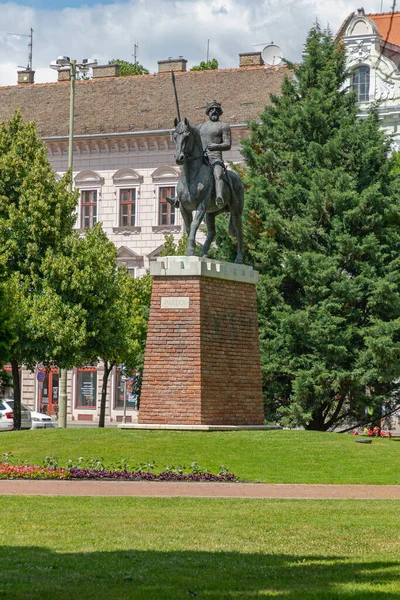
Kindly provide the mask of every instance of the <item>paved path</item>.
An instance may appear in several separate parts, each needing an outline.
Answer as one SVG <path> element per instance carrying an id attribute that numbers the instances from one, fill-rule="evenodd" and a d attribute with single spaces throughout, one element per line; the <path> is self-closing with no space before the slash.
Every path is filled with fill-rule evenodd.
<path id="1" fill-rule="evenodd" d="M 222 483 L 209 483 L 141 482 L 107 481 L 45 481 L 1 480 L 0 485 L 0 495 L 59 496 L 115 496 L 148 497 L 189 497 L 244 498 L 319 499 L 400 499 L 400 485 L 321 485 L 287 484 Z"/>

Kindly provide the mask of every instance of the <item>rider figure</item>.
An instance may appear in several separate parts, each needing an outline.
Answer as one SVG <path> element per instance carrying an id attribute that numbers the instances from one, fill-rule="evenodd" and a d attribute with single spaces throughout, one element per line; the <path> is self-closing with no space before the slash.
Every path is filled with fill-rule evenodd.
<path id="1" fill-rule="evenodd" d="M 231 129 L 229 124 L 220 121 L 219 118 L 223 113 L 221 104 L 213 100 L 207 105 L 206 114 L 210 119 L 199 126 L 204 153 L 213 169 L 216 192 L 216 205 L 221 208 L 224 204 L 223 195 L 224 184 L 223 177 L 225 171 L 225 167 L 221 152 L 231 150 Z"/>

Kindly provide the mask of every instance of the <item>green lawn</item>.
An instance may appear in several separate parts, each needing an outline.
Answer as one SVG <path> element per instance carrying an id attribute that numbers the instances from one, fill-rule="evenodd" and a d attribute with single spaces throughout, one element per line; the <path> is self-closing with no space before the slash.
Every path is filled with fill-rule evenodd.
<path id="1" fill-rule="evenodd" d="M 119 599 L 151 600 L 208 599 L 269 597 L 282 600 L 335 599 L 400 599 L 400 503 L 396 501 L 309 501 L 189 499 L 87 498 L 2 497 L 0 525 L 0 597 L 14 600 Z"/>
<path id="2" fill-rule="evenodd" d="M 0 457 L 7 452 L 12 452 L 16 460 L 26 460 L 31 464 L 42 464 L 45 455 L 59 458 L 60 466 L 64 466 L 68 459 L 103 457 L 105 462 L 109 464 L 125 458 L 131 465 L 154 460 L 159 471 L 167 465 L 190 465 L 194 460 L 201 466 L 217 472 L 221 464 L 228 466 L 240 479 L 259 482 L 300 483 L 400 484 L 400 442 L 388 439 L 374 439 L 371 445 L 356 443 L 354 436 L 331 433 L 296 431 L 179 432 L 167 431 L 127 431 L 109 428 L 105 429 L 77 429 L 12 432 L 0 433 Z"/>

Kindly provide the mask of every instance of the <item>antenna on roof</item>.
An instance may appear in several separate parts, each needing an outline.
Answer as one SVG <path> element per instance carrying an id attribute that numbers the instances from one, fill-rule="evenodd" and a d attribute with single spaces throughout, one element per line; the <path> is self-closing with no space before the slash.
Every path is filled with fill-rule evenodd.
<path id="1" fill-rule="evenodd" d="M 259 46 L 264 46 L 261 52 L 261 56 L 264 64 L 271 66 L 275 66 L 281 64 L 283 60 L 283 54 L 281 48 L 272 41 L 269 43 L 265 44 L 253 44 L 254 47 Z"/>
<path id="2" fill-rule="evenodd" d="M 283 54 L 281 48 L 272 42 L 272 43 L 265 46 L 261 52 L 261 56 L 263 60 L 264 64 L 272 66 L 278 65 L 282 63 L 283 58 Z"/>
<path id="3" fill-rule="evenodd" d="M 28 45 L 29 50 L 28 59 L 28 63 L 26 69 L 28 71 L 32 71 L 33 49 L 33 30 L 34 29 L 30 28 L 30 34 L 8 33 L 6 34 L 11 36 L 20 37 L 30 37 Z M 24 67 L 19 67 L 22 68 L 26 68 Z"/>
<path id="4" fill-rule="evenodd" d="M 137 62 L 137 51 L 139 47 L 135 40 L 134 42 L 133 49 L 133 53 L 132 55 L 134 59 L 134 63 L 136 66 Z"/>
<path id="5" fill-rule="evenodd" d="M 210 41 L 208 38 L 207 44 L 207 48 L 206 63 L 208 63 L 209 59 L 209 47 Z"/>

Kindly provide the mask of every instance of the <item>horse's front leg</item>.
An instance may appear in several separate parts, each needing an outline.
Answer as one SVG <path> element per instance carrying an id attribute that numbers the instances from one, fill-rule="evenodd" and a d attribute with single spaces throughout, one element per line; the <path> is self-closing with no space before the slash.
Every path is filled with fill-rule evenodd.
<path id="1" fill-rule="evenodd" d="M 207 233 L 206 239 L 203 246 L 201 255 L 206 256 L 209 249 L 213 240 L 214 240 L 216 231 L 215 230 L 215 213 L 206 213 L 205 218 L 206 219 Z"/>
<path id="2" fill-rule="evenodd" d="M 181 203 L 180 208 L 181 215 L 184 223 L 185 232 L 189 238 L 192 219 L 192 211 L 185 210 Z"/>
<path id="3" fill-rule="evenodd" d="M 199 204 L 196 210 L 196 212 L 191 225 L 190 230 L 188 241 L 187 252 L 186 251 L 187 256 L 195 256 L 196 238 L 196 234 L 199 227 L 201 223 L 204 218 L 206 212 L 205 201 Z"/>

